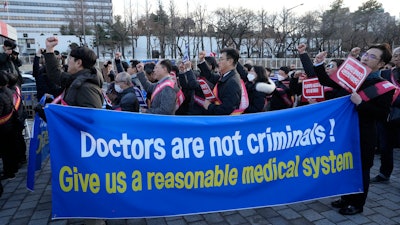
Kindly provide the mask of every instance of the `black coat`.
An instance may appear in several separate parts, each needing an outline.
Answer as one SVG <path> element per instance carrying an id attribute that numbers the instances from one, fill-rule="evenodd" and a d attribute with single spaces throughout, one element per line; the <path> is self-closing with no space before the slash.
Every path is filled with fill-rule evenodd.
<path id="1" fill-rule="evenodd" d="M 230 115 L 233 111 L 239 107 L 241 100 L 241 93 L 242 95 L 240 77 L 236 70 L 231 70 L 229 73 L 221 78 L 219 75 L 213 74 L 209 74 L 208 77 L 205 77 L 207 80 L 217 85 L 218 94 L 217 98 L 220 100 L 221 104 L 210 104 L 206 112 L 209 115 Z"/>
<path id="2" fill-rule="evenodd" d="M 358 113 L 359 119 L 360 143 L 362 166 L 364 170 L 371 168 L 373 164 L 374 155 L 377 138 L 376 122 L 381 121 L 386 121 L 389 111 L 389 107 L 390 107 L 394 90 L 392 90 L 376 97 L 366 102 L 364 101 L 356 107 Z M 321 74 L 325 74 L 326 76 L 323 76 L 324 84 L 331 84 L 330 88 L 331 87 L 339 91 L 337 92 L 350 94 L 343 88 L 332 80 L 326 74 L 324 66 L 320 65 L 314 68 L 317 75 Z M 359 91 L 363 90 L 380 82 L 384 80 L 384 79 L 380 77 L 372 78 L 367 78 L 360 87 Z M 321 84 L 323 83 L 320 79 Z"/>
<path id="3" fill-rule="evenodd" d="M 139 104 L 135 91 L 133 87 L 129 87 L 129 88 L 124 89 L 119 95 L 116 101 L 116 105 L 112 108 L 120 108 L 121 110 L 122 111 L 139 112 Z"/>
<path id="4" fill-rule="evenodd" d="M 88 69 L 84 69 L 74 74 L 70 74 L 62 71 L 56 58 L 53 53 L 45 53 L 46 66 L 47 74 L 51 81 L 65 89 L 65 93 L 64 100 L 68 105 L 75 106 L 94 108 L 102 108 L 104 99 L 101 87 L 102 87 L 103 83 L 102 75 L 97 71 L 93 71 Z"/>

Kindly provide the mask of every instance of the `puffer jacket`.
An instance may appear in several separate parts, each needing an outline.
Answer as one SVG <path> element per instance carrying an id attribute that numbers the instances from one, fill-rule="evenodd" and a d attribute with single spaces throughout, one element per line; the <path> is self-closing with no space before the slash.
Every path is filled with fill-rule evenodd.
<path id="1" fill-rule="evenodd" d="M 60 86 L 65 90 L 64 100 L 68 105 L 75 106 L 94 108 L 102 108 L 103 103 L 104 99 L 101 88 L 103 84 L 102 76 L 98 70 L 92 69 L 94 70 L 85 69 L 81 70 L 74 74 L 70 74 L 62 71 L 54 54 L 52 53 L 45 53 L 46 66 L 47 74 L 51 81 Z"/>

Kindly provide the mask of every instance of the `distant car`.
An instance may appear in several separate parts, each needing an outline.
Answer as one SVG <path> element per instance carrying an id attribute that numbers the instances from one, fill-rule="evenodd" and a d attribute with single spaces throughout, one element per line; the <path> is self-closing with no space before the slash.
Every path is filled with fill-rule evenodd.
<path id="1" fill-rule="evenodd" d="M 23 73 L 21 75 L 23 79 L 23 84 L 34 83 L 35 83 L 35 79 L 31 74 Z"/>

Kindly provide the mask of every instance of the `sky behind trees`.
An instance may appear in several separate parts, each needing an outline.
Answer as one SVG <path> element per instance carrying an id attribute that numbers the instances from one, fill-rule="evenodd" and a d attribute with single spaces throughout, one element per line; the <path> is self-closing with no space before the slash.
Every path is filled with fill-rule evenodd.
<path id="1" fill-rule="evenodd" d="M 254 10 L 258 10 L 263 8 L 272 13 L 275 12 L 281 12 L 285 8 L 286 10 L 295 7 L 292 12 L 296 14 L 301 15 L 305 12 L 316 10 L 320 11 L 329 9 L 334 0 L 282 0 L 278 1 L 274 0 L 218 0 L 220 1 L 212 0 L 203 0 L 199 1 L 187 0 L 174 0 L 175 3 L 181 15 L 185 15 L 187 11 L 187 5 L 189 5 L 189 12 L 192 12 L 199 5 L 203 7 L 205 6 L 208 11 L 214 11 L 215 9 L 228 7 L 235 8 L 241 7 Z M 119 15 L 123 15 L 125 9 L 132 5 L 135 9 L 137 6 L 139 16 L 144 13 L 145 6 L 145 1 L 141 0 L 113 0 L 114 12 Z M 384 10 L 397 18 L 400 16 L 400 12 L 396 6 L 398 5 L 397 1 L 391 0 L 376 0 L 381 3 L 382 3 Z M 368 0 L 344 0 L 344 6 L 349 7 L 351 12 L 356 11 L 361 4 Z M 158 0 L 148 0 L 152 10 L 156 9 L 158 5 Z M 170 4 L 170 0 L 160 0 L 166 8 Z M 304 5 L 297 6 L 302 3 Z"/>

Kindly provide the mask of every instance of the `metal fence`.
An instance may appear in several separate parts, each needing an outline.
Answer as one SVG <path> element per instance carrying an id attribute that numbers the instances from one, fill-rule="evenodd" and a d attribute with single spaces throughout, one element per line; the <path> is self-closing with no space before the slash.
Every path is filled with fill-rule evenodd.
<path id="1" fill-rule="evenodd" d="M 36 95 L 36 91 L 25 91 L 21 93 L 21 95 L 22 99 L 28 114 L 28 118 L 34 118 L 35 114 L 34 107 L 38 104 Z"/>
<path id="2" fill-rule="evenodd" d="M 240 58 L 239 62 L 243 64 L 249 61 L 251 61 L 253 65 L 257 65 L 265 67 L 268 67 L 272 69 L 278 69 L 282 66 L 288 66 L 288 67 L 293 64 L 294 65 L 298 68 L 302 68 L 302 66 L 299 58 L 247 58 Z M 20 56 L 21 61 L 22 61 L 25 68 L 20 70 L 28 71 L 31 70 L 34 56 Z M 193 59 L 192 61 L 194 65 L 197 65 L 198 61 L 197 59 Z M 103 61 L 105 60 L 98 60 L 98 65 L 102 65 Z"/>

